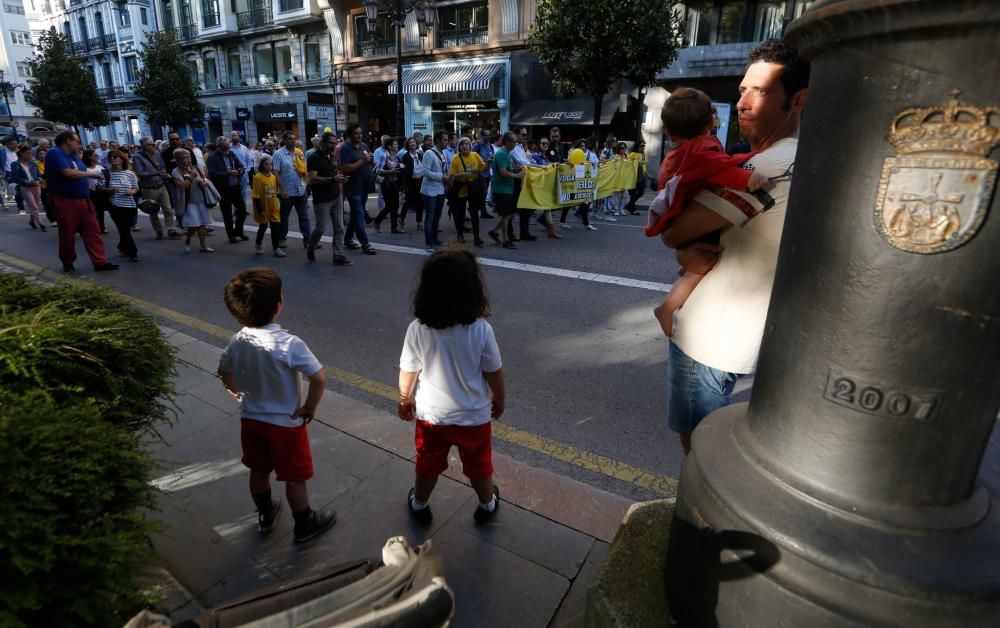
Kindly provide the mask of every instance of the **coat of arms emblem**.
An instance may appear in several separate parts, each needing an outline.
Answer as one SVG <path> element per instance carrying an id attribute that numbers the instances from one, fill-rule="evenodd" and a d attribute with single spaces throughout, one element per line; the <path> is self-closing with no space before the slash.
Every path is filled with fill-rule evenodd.
<path id="1" fill-rule="evenodd" d="M 986 217 L 998 172 L 998 162 L 985 158 L 1000 141 L 1000 127 L 992 125 L 992 116 L 1000 114 L 1000 109 L 974 107 L 961 104 L 956 89 L 945 106 L 905 109 L 894 119 L 887 139 L 896 147 L 898 156 L 885 158 L 875 208 L 875 228 L 891 245 L 904 251 L 929 254 L 952 250 L 964 244 L 976 234 Z"/>

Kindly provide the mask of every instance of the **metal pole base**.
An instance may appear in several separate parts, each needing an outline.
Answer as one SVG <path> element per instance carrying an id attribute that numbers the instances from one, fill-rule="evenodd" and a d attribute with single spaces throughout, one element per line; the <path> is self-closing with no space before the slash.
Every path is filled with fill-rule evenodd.
<path id="1" fill-rule="evenodd" d="M 794 486 L 795 478 L 780 478 L 755 446 L 755 440 L 747 425 L 746 404 L 736 404 L 713 413 L 695 431 L 693 453 L 686 459 L 671 532 L 666 576 L 671 613 L 682 626 L 987 626 L 1000 625 L 1000 504 L 980 486 L 969 499 L 950 508 L 909 509 L 906 526 L 866 517 L 828 505 L 804 493 L 806 486 Z"/>

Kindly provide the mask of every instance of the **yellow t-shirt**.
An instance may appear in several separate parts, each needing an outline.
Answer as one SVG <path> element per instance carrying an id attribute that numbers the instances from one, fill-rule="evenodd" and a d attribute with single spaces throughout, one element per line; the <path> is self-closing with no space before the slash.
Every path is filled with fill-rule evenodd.
<path id="1" fill-rule="evenodd" d="M 468 172 L 473 172 L 474 176 L 467 180 L 462 182 L 455 182 L 459 185 L 458 196 L 461 198 L 467 198 L 469 191 L 469 186 L 461 183 L 467 184 L 478 179 L 480 172 L 484 171 L 486 167 L 484 162 L 478 153 L 471 151 L 468 157 L 462 156 L 456 153 L 452 160 L 450 168 L 450 174 L 454 175 L 459 173 Z"/>
<path id="2" fill-rule="evenodd" d="M 34 160 L 39 173 L 40 179 L 40 189 L 47 189 L 47 180 L 45 177 L 45 165 L 44 161 Z"/>
<path id="3" fill-rule="evenodd" d="M 639 171 L 642 176 L 648 174 L 647 166 L 644 153 L 636 152 L 632 152 L 628 154 L 628 160 L 633 161 L 640 161 L 640 167 Z"/>
<path id="4" fill-rule="evenodd" d="M 280 222 L 280 205 L 278 197 L 277 176 L 272 172 L 269 176 L 259 172 L 254 177 L 252 184 L 252 198 L 261 200 L 263 208 L 263 213 L 259 213 L 256 201 L 253 209 L 254 219 L 257 224 L 262 224 L 270 222 Z"/>

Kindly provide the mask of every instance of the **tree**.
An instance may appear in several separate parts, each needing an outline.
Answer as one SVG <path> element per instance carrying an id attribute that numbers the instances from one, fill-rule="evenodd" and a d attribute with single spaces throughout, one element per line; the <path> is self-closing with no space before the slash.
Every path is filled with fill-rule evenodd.
<path id="1" fill-rule="evenodd" d="M 109 124 L 110 118 L 103 100 L 99 97 L 91 70 L 85 66 L 84 59 L 68 52 L 69 41 L 67 36 L 53 30 L 41 32 L 35 57 L 28 62 L 32 72 L 25 95 L 26 102 L 36 108 L 34 115 L 49 120 L 72 126 L 79 133 L 79 127 L 93 128 Z"/>
<path id="2" fill-rule="evenodd" d="M 625 78 L 640 88 L 652 85 L 658 72 L 676 59 L 677 49 L 683 33 L 683 25 L 679 15 L 673 11 L 674 0 L 539 0 L 536 21 L 529 34 L 529 45 L 546 69 L 552 74 L 557 94 L 566 97 L 579 91 L 594 97 L 594 136 L 598 137 L 603 98 L 615 83 Z"/>
<path id="3" fill-rule="evenodd" d="M 194 119 L 200 119 L 206 110 L 198 98 L 197 87 L 184 60 L 183 52 L 172 31 L 149 33 L 138 55 L 141 66 L 133 93 L 147 101 L 139 107 L 150 122 L 175 128 L 189 123 Z"/>

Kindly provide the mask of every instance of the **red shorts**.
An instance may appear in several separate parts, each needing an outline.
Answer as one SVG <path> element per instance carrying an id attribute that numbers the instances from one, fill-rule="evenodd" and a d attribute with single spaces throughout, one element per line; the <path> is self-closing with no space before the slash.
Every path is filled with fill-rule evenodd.
<path id="1" fill-rule="evenodd" d="M 246 418 L 241 418 L 241 441 L 243 452 L 242 463 L 253 471 L 268 472 L 275 471 L 277 480 L 283 482 L 304 482 L 312 477 L 314 472 L 308 433 L 305 424 L 297 427 L 285 427 Z"/>
<path id="2" fill-rule="evenodd" d="M 451 446 L 457 446 L 462 462 L 464 475 L 471 479 L 485 479 L 493 475 L 491 433 L 491 423 L 472 426 L 448 425 L 435 425 L 417 419 L 415 432 L 416 458 L 416 475 L 424 477 L 438 476 L 448 468 L 448 456 Z"/>

